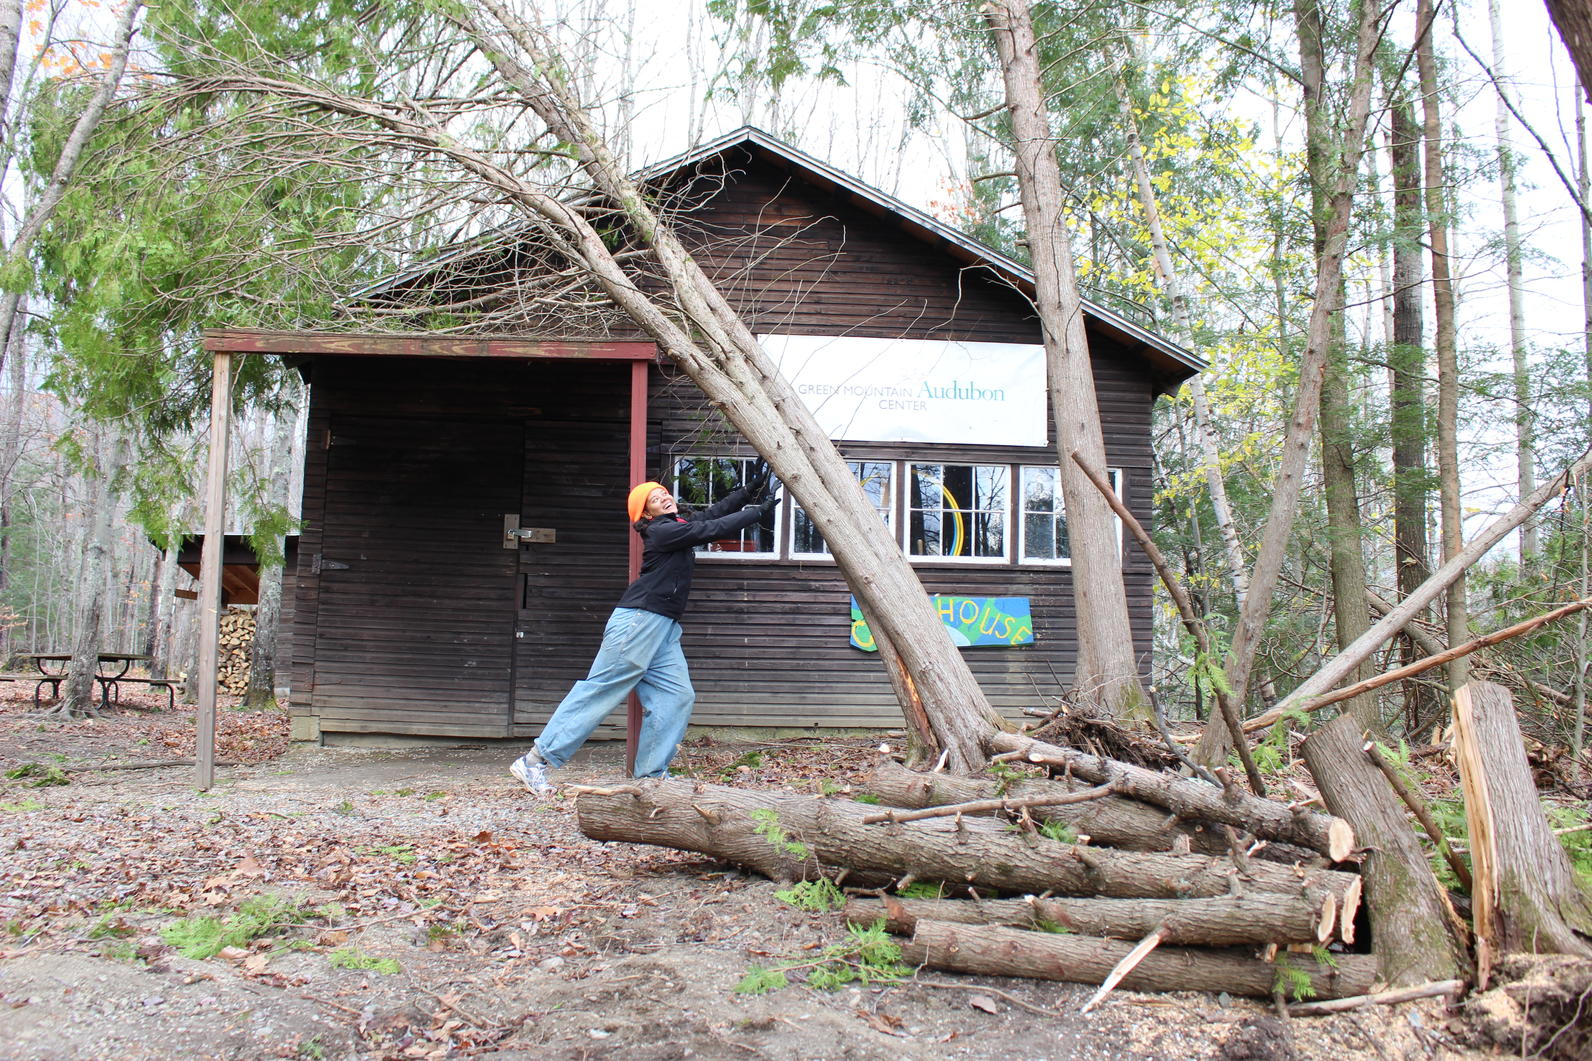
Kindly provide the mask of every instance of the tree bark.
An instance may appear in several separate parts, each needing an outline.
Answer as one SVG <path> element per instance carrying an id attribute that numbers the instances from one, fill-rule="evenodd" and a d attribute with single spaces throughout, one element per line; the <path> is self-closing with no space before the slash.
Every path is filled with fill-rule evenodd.
<path id="1" fill-rule="evenodd" d="M 1526 755 L 1509 691 L 1491 683 L 1473 682 L 1461 689 L 1454 699 L 1455 750 L 1465 795 L 1475 885 L 1476 933 L 1492 955 L 1513 951 L 1572 954 L 1592 958 L 1592 897 L 1579 883 L 1566 854 L 1545 816 Z"/>
<path id="2" fill-rule="evenodd" d="M 1416 55 L 1422 95 L 1425 194 L 1434 310 L 1434 341 L 1438 370 L 1437 446 L 1443 558 L 1446 564 L 1463 549 L 1463 522 L 1457 442 L 1459 389 L 1455 308 L 1450 261 L 1448 220 L 1450 215 L 1433 33 L 1434 10 L 1431 0 L 1418 0 L 1416 10 Z M 1454 646 L 1468 639 L 1468 614 L 1465 571 L 1460 570 L 1446 588 L 1447 641 Z M 1467 681 L 1468 662 L 1459 658 L 1446 669 L 1450 690 L 1455 691 Z"/>
<path id="3" fill-rule="evenodd" d="M 277 645 L 280 625 L 284 564 L 261 565 L 259 572 L 259 594 L 255 614 L 255 632 L 251 648 L 249 679 L 243 702 L 246 706 L 257 709 L 276 706 Z M 270 423 L 262 423 L 262 440 L 272 447 L 269 462 L 269 498 L 272 506 L 283 510 L 287 507 L 296 422 L 295 416 L 279 414 Z M 279 538 L 276 545 L 279 552 L 285 548 L 285 538 Z"/>
<path id="4" fill-rule="evenodd" d="M 1284 842 L 1312 849 L 1335 861 L 1343 861 L 1356 846 L 1353 831 L 1348 821 L 1257 797 L 1235 790 L 1226 791 L 1200 781 L 1160 773 L 1012 734 L 997 734 L 990 745 L 995 752 L 1019 754 L 1028 761 L 1064 768 L 1072 776 L 1097 784 L 1112 782 L 1123 795 L 1166 808 L 1180 818 L 1220 823 L 1247 831 L 1261 839 Z"/>
<path id="5" fill-rule="evenodd" d="M 1405 817 L 1405 809 L 1381 774 L 1362 753 L 1363 729 L 1353 717 L 1340 716 L 1305 739 L 1301 751 L 1329 810 L 1349 820 L 1366 854 L 1361 866 L 1374 950 L 1382 980 L 1396 986 L 1460 977 L 1468 973 L 1464 943 L 1454 934 L 1459 921 Z"/>
<path id="6" fill-rule="evenodd" d="M 1182 899 L 1023 898 L 999 900 L 965 899 L 854 898 L 846 904 L 846 922 L 865 926 L 883 920 L 891 934 L 910 935 L 919 920 L 1016 927 L 1044 931 L 1049 924 L 1079 935 L 1136 941 L 1160 929 L 1165 943 L 1201 946 L 1227 946 L 1330 942 L 1336 937 L 1340 920 L 1336 897 L 1327 892 L 1288 895 L 1268 892 L 1251 892 L 1243 895 Z"/>
<path id="7" fill-rule="evenodd" d="M 1064 191 L 1043 94 L 1036 42 L 1026 0 L 993 0 L 981 7 L 999 55 L 1012 127 L 1014 159 L 1035 278 L 1036 308 L 1042 327 L 1057 441 L 1060 479 L 1068 522 L 1078 648 L 1073 685 L 1115 717 L 1146 715 L 1148 702 L 1139 680 L 1139 661 L 1135 658 L 1117 535 L 1109 509 L 1068 458 L 1078 452 L 1090 467 L 1108 468 L 1081 301 L 1077 286 L 1071 243 L 1063 212 Z"/>
<path id="8" fill-rule="evenodd" d="M 1275 587 L 1288 549 L 1319 409 L 1320 388 L 1331 337 L 1331 305 L 1340 280 L 1369 110 L 1373 56 L 1379 37 L 1380 2 L 1366 0 L 1360 6 L 1351 89 L 1324 248 L 1318 260 L 1313 303 L 1293 411 L 1282 445 L 1282 459 L 1273 483 L 1272 500 L 1262 541 L 1251 576 L 1250 591 L 1238 620 L 1226 668 L 1235 703 L 1243 704 Z M 1207 726 L 1194 756 L 1208 767 L 1224 760 L 1232 741 L 1222 726 Z"/>
<path id="9" fill-rule="evenodd" d="M 1092 984 L 1102 982 L 1134 946 L 1129 942 L 986 926 L 966 926 L 925 920 L 918 922 L 911 942 L 902 948 L 905 960 L 939 969 L 979 975 L 1014 976 Z M 1129 990 L 1150 991 L 1189 990 L 1266 998 L 1288 982 L 1281 966 L 1309 975 L 1313 998 L 1335 998 L 1366 993 L 1375 981 L 1375 963 L 1368 955 L 1336 954 L 1332 965 L 1318 962 L 1312 957 L 1290 953 L 1273 965 L 1241 952 L 1162 947 L 1151 953 L 1123 979 L 1121 986 Z"/>
<path id="10" fill-rule="evenodd" d="M 1582 0 L 1544 0 L 1550 17 L 1570 54 L 1586 99 L 1592 103 L 1592 12 Z"/>
<path id="11" fill-rule="evenodd" d="M 100 623 L 107 602 L 103 589 L 110 556 L 115 498 L 114 482 L 123 464 L 124 441 L 113 426 L 97 424 L 93 432 L 96 443 L 91 449 L 97 459 L 90 475 L 92 491 L 83 543 L 83 558 L 77 588 L 77 604 L 70 661 L 55 712 L 67 717 L 95 717 L 98 713 L 96 707 L 98 655 L 101 648 Z"/>
<path id="12" fill-rule="evenodd" d="M 714 855 L 780 879 L 810 875 L 828 867 L 942 882 L 956 888 L 1129 898 L 1210 897 L 1252 890 L 1297 894 L 1325 889 L 1342 901 L 1359 888 L 1357 876 L 1324 869 L 1304 869 L 1253 860 L 1241 873 L 1230 859 L 1201 855 L 1128 852 L 1049 840 L 1035 834 L 1011 832 L 981 819 L 864 823 L 873 808 L 847 801 L 775 795 L 714 785 L 667 781 L 644 781 L 611 789 L 578 789 L 576 808 L 580 830 L 592 839 L 652 844 Z M 773 839 L 775 826 L 785 839 Z"/>

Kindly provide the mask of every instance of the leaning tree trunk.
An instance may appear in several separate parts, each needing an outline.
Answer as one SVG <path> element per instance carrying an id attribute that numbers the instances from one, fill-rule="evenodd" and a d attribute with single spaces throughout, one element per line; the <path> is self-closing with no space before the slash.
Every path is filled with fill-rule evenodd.
<path id="1" fill-rule="evenodd" d="M 1454 698 L 1454 744 L 1466 800 L 1475 888 L 1476 933 L 1484 958 L 1510 951 L 1574 954 L 1592 958 L 1592 895 L 1580 884 L 1564 850 L 1546 818 L 1532 776 L 1510 694 L 1502 686 L 1474 681 L 1461 689 Z"/>
<path id="2" fill-rule="evenodd" d="M 1240 614 L 1225 667 L 1235 703 L 1243 702 L 1293 528 L 1318 414 L 1323 372 L 1331 340 L 1332 304 L 1341 278 L 1370 105 L 1373 55 L 1379 39 L 1381 3 L 1365 0 L 1360 7 L 1352 85 L 1341 144 L 1340 163 L 1331 198 L 1331 214 L 1325 227 L 1323 249 L 1318 257 L 1313 302 L 1292 416 L 1283 440 L 1281 461 L 1273 484 L 1272 497 L 1261 545 L 1252 573 L 1249 595 Z M 1232 743 L 1225 726 L 1207 725 L 1194 757 L 1209 766 L 1223 762 Z"/>
<path id="3" fill-rule="evenodd" d="M 1365 882 L 1364 900 L 1370 919 L 1373 948 L 1382 980 L 1396 986 L 1462 977 L 1467 969 L 1464 944 L 1456 935 L 1457 918 L 1405 816 L 1405 810 L 1383 776 L 1363 752 L 1362 726 L 1350 716 L 1341 716 L 1306 738 L 1301 750 L 1329 810 L 1353 823 L 1357 840 L 1366 853 L 1360 869 Z"/>
<path id="4" fill-rule="evenodd" d="M 552 60 L 539 31 L 509 12 L 498 0 L 483 2 L 530 61 L 529 67 L 504 50 L 500 39 L 479 28 L 466 8 L 450 13 L 540 118 L 574 151 L 582 168 L 623 215 L 663 269 L 673 304 L 662 304 L 641 291 L 585 215 L 456 143 L 434 126 L 373 109 L 371 116 L 467 166 L 556 230 L 565 251 L 584 266 L 612 300 L 655 340 L 770 464 L 822 534 L 851 589 L 896 648 L 952 768 L 966 773 L 983 765 L 982 739 L 1001 724 L 953 643 L 911 567 L 839 452 L 747 327 L 613 157 Z"/>
<path id="5" fill-rule="evenodd" d="M 1041 322 L 1058 450 L 1060 480 L 1068 522 L 1078 647 L 1073 686 L 1117 717 L 1143 713 L 1148 702 L 1140 685 L 1121 567 L 1119 540 L 1111 512 L 1070 458 L 1076 452 L 1091 468 L 1108 468 L 1082 307 L 1063 210 L 1064 192 L 1043 95 L 1040 66 L 1027 0 L 997 0 L 982 7 L 1000 57 L 1013 136 L 1013 152 L 1035 278 L 1036 310 Z"/>

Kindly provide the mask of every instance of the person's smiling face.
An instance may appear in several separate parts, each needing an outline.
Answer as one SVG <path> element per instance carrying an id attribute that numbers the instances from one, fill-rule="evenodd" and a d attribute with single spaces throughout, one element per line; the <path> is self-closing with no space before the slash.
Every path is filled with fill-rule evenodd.
<path id="1" fill-rule="evenodd" d="M 676 514 L 678 510 L 675 498 L 666 490 L 659 488 L 650 492 L 646 501 L 644 512 L 648 518 L 656 518 L 660 516 Z"/>

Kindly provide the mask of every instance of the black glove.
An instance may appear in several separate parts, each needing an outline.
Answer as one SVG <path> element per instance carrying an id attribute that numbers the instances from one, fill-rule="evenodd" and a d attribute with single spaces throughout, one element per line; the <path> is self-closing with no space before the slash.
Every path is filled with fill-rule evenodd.
<path id="1" fill-rule="evenodd" d="M 767 517 L 775 510 L 781 499 L 777 488 L 766 497 L 743 506 L 743 511 L 757 511 L 760 515 L 760 519 Z"/>
<path id="2" fill-rule="evenodd" d="M 771 475 L 771 471 L 766 461 L 759 458 L 751 466 L 746 475 L 744 487 L 747 491 L 748 498 L 754 500 L 760 500 L 767 489 Z"/>

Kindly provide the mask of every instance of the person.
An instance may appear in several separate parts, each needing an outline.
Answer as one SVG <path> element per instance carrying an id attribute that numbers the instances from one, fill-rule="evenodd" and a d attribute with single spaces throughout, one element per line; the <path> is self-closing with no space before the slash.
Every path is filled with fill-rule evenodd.
<path id="1" fill-rule="evenodd" d="M 744 484 L 702 512 L 683 516 L 672 493 L 659 482 L 644 482 L 630 489 L 627 514 L 643 543 L 641 571 L 624 593 L 606 625 L 601 644 L 586 678 L 572 687 L 526 753 L 510 765 L 510 772 L 532 793 L 545 796 L 555 790 L 545 771 L 566 764 L 611 710 L 621 705 L 632 690 L 638 691 L 643 713 L 633 774 L 637 777 L 663 777 L 684 735 L 695 698 L 681 644 L 681 619 L 687 606 L 697 545 L 730 536 L 763 520 L 779 503 L 778 490 L 769 491 L 770 472 L 764 461 L 755 462 Z"/>

